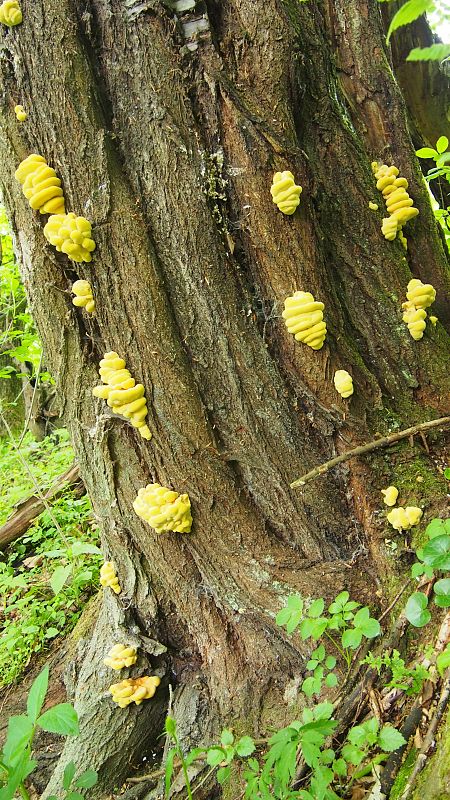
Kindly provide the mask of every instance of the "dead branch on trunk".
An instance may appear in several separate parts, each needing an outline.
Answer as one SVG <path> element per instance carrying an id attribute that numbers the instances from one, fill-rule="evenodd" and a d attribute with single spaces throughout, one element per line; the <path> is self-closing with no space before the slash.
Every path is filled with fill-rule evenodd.
<path id="1" fill-rule="evenodd" d="M 0 548 L 3 548 L 25 533 L 37 516 L 43 512 L 51 502 L 55 501 L 66 489 L 71 488 L 75 493 L 77 497 L 81 497 L 86 492 L 83 482 L 79 475 L 79 470 L 78 465 L 73 464 L 65 473 L 58 477 L 54 484 L 45 492 L 39 492 L 39 496 L 32 495 L 19 505 L 14 513 L 0 529 Z"/>
<path id="2" fill-rule="evenodd" d="M 407 437 L 438 427 L 444 427 L 450 424 L 450 416 L 448 416 L 419 424 L 398 432 L 356 447 L 351 450 L 339 455 L 317 467 L 299 478 L 289 485 L 292 488 L 297 488 L 327 472 L 335 466 L 348 460 L 380 448 L 387 447 Z"/>

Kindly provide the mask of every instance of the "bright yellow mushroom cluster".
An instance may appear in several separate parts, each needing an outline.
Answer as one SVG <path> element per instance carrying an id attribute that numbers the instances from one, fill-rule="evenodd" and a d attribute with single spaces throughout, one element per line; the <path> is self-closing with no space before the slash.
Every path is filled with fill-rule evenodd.
<path id="1" fill-rule="evenodd" d="M 105 562 L 102 566 L 100 570 L 100 583 L 102 587 L 110 587 L 116 595 L 121 593 L 121 587 L 115 570 L 115 566 L 113 562 Z"/>
<path id="2" fill-rule="evenodd" d="M 387 519 L 394 529 L 401 531 L 409 529 L 418 524 L 423 515 L 422 508 L 411 506 L 404 507 L 400 506 L 391 510 L 387 515 Z M 396 504 L 399 492 L 397 488 L 393 485 L 381 490 L 385 505 L 392 507 Z"/>
<path id="3" fill-rule="evenodd" d="M 382 193 L 385 200 L 387 210 L 389 214 L 388 218 L 383 219 L 382 226 L 382 232 L 386 239 L 391 241 L 394 240 L 406 222 L 419 214 L 418 209 L 414 207 L 412 198 L 408 195 L 408 181 L 404 178 L 399 176 L 399 172 L 398 167 L 372 162 L 372 170 L 377 180 L 377 187 Z M 405 246 L 406 241 L 402 233 L 401 240 Z"/>
<path id="4" fill-rule="evenodd" d="M 80 307 L 84 307 L 88 313 L 93 313 L 95 310 L 95 302 L 93 299 L 91 284 L 87 281 L 81 279 L 74 282 L 72 286 L 72 291 L 75 296 L 72 300 L 73 305 Z"/>
<path id="5" fill-rule="evenodd" d="M 27 113 L 22 105 L 16 105 L 14 109 L 15 114 L 18 121 L 20 122 L 24 122 L 27 118 Z"/>
<path id="6" fill-rule="evenodd" d="M 42 214 L 65 214 L 65 206 L 61 181 L 57 176 L 55 170 L 47 164 L 46 160 L 41 155 L 32 154 L 22 161 L 15 173 L 16 179 L 21 183 L 23 193 L 28 200 L 32 209 L 37 210 Z"/>
<path id="7" fill-rule="evenodd" d="M 334 377 L 334 384 L 337 391 L 345 400 L 352 395 L 354 391 L 353 381 L 351 375 L 345 370 L 336 370 Z"/>
<path id="8" fill-rule="evenodd" d="M 92 253 L 95 249 L 96 245 L 92 237 L 91 224 L 87 219 L 72 212 L 65 214 L 56 214 L 51 216 L 44 228 L 44 234 L 49 243 L 55 247 L 58 252 L 63 252 L 73 261 L 79 263 L 92 261 Z"/>
<path id="9" fill-rule="evenodd" d="M 159 677 L 153 676 L 144 676 L 137 679 L 129 678 L 110 686 L 109 690 L 112 696 L 113 701 L 123 709 L 132 703 L 139 705 L 145 700 L 153 697 L 161 681 Z"/>
<path id="10" fill-rule="evenodd" d="M 21 8 L 18 0 L 4 0 L 0 6 L 0 22 L 8 27 L 12 27 L 20 24 L 23 18 Z"/>
<path id="11" fill-rule="evenodd" d="M 96 397 L 106 399 L 109 406 L 115 414 L 119 414 L 129 419 L 133 427 L 137 428 L 143 438 L 149 440 L 152 435 L 145 421 L 148 412 L 144 386 L 135 382 L 130 373 L 126 368 L 126 362 L 115 352 L 108 352 L 100 362 L 100 376 L 103 384 L 94 388 L 92 393 Z"/>
<path id="12" fill-rule="evenodd" d="M 135 648 L 129 645 L 117 644 L 112 647 L 107 656 L 104 660 L 104 664 L 117 671 L 131 666 L 135 664 L 137 660 L 137 653 Z"/>
<path id="13" fill-rule="evenodd" d="M 413 279 L 408 283 L 407 292 L 407 301 L 402 304 L 402 308 L 404 309 L 403 320 L 407 325 L 412 338 L 416 341 L 422 339 L 426 326 L 427 313 L 425 309 L 429 307 L 434 301 L 436 297 L 436 292 L 434 288 L 431 284 L 424 284 L 418 279 Z M 430 320 L 434 326 L 438 319 L 434 317 L 430 317 Z"/>
<path id="14" fill-rule="evenodd" d="M 326 336 L 327 330 L 323 317 L 324 303 L 316 301 L 310 292 L 298 291 L 285 300 L 285 307 L 282 315 L 284 319 L 288 331 L 294 335 L 296 340 L 303 342 L 313 349 L 318 350 L 322 348 Z"/>
<path id="15" fill-rule="evenodd" d="M 420 508 L 412 506 L 413 507 L 399 507 L 395 508 L 387 514 L 387 519 L 395 530 L 407 530 L 416 525 L 417 525 L 421 518 L 423 513 Z"/>
<path id="16" fill-rule="evenodd" d="M 271 193 L 273 201 L 277 206 L 279 210 L 286 215 L 292 215 L 297 208 L 300 202 L 300 195 L 302 191 L 302 187 L 295 184 L 295 180 L 293 174 L 289 171 L 284 171 L 275 173 L 271 189 Z"/>
<path id="17" fill-rule="evenodd" d="M 399 494 L 398 489 L 394 486 L 390 486 L 385 489 L 382 489 L 381 492 L 383 495 L 383 501 L 386 505 L 391 507 L 395 505 Z"/>
<path id="18" fill-rule="evenodd" d="M 133 505 L 136 514 L 151 525 L 158 534 L 167 531 L 172 531 L 180 533 L 190 532 L 192 523 L 190 500 L 187 494 L 180 495 L 176 492 L 155 483 L 140 489 Z"/>

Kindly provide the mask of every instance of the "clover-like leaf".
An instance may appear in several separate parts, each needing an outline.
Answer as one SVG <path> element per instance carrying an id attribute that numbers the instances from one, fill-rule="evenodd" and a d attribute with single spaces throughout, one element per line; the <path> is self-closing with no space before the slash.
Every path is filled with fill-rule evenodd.
<path id="1" fill-rule="evenodd" d="M 450 578 L 446 578 L 437 581 L 434 586 L 435 598 L 435 603 L 440 607 L 446 608 L 450 606 Z"/>
<path id="2" fill-rule="evenodd" d="M 428 598 L 422 592 L 418 592 L 411 595 L 407 601 L 404 613 L 408 621 L 415 627 L 422 627 L 428 623 L 431 618 L 431 614 L 428 609 Z"/>

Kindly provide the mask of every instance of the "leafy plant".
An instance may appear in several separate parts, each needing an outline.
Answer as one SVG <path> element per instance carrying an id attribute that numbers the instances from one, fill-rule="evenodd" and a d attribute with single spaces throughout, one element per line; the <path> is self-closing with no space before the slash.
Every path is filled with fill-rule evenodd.
<path id="1" fill-rule="evenodd" d="M 389 42 L 392 33 L 402 27 L 413 22 L 425 13 L 430 15 L 430 21 L 436 25 L 444 21 L 447 22 L 449 18 L 448 7 L 445 2 L 440 3 L 439 0 L 407 0 L 397 11 L 392 18 L 387 35 L 387 42 Z M 446 44 L 436 44 L 432 46 L 424 48 L 413 48 L 407 57 L 407 61 L 429 61 L 431 60 L 442 61 L 446 60 L 450 55 L 450 45 Z M 379 2 L 384 2 L 387 0 L 379 0 Z"/>
<path id="2" fill-rule="evenodd" d="M 338 595 L 328 608 L 328 615 L 323 615 L 325 604 L 324 598 L 319 598 L 309 603 L 305 603 L 304 599 L 299 595 L 289 597 L 286 606 L 278 612 L 276 619 L 277 624 L 285 627 L 288 633 L 293 633 L 297 628 L 303 640 L 311 638 L 316 641 L 325 635 L 334 645 L 336 649 L 343 657 L 349 668 L 352 656 L 351 652 L 359 647 L 363 638 L 373 638 L 379 635 L 381 629 L 378 621 L 370 616 L 370 610 L 366 607 L 361 608 L 359 603 L 350 600 L 349 592 L 344 591 Z"/>
<path id="3" fill-rule="evenodd" d="M 415 552 L 419 560 L 412 566 L 411 573 L 413 578 L 424 576 L 429 579 L 433 578 L 436 572 L 443 572 L 450 571 L 450 519 L 433 519 L 427 527 L 425 533 L 428 539 L 424 547 Z M 432 615 L 428 609 L 428 598 L 423 592 L 416 592 L 409 597 L 405 609 L 405 615 L 410 623 L 416 627 L 422 627 L 430 621 Z M 450 578 L 443 578 L 435 582 L 434 589 L 434 600 L 436 605 L 440 607 L 450 607 Z"/>
<path id="4" fill-rule="evenodd" d="M 4 611 L 0 623 L 0 685 L 8 684 L 19 675 L 33 654 L 43 649 L 56 636 L 71 629 L 78 618 L 85 601 L 98 584 L 101 556 L 97 544 L 97 529 L 93 522 L 89 499 L 85 497 L 77 498 L 68 490 L 47 510 L 42 513 L 25 535 L 11 545 L 6 556 L 0 562 L 0 603 Z M 53 436 L 37 444 L 27 435 L 22 446 L 22 452 L 39 485 L 43 483 L 43 471 L 47 470 L 46 480 L 48 484 L 72 462 L 73 452 L 67 441 L 67 433 L 63 430 L 58 447 Z M 0 454 L 5 456 L 0 465 L 0 480 L 5 479 L 5 490 L 0 506 L 0 515 L 10 510 L 12 503 L 30 493 L 30 477 L 22 472 L 15 452 L 4 442 L 0 442 Z"/>
<path id="5" fill-rule="evenodd" d="M 27 698 L 27 713 L 10 717 L 8 723 L 7 736 L 0 758 L 0 800 L 12 800 L 18 790 L 24 800 L 29 800 L 29 795 L 24 782 L 38 764 L 32 757 L 32 747 L 35 734 L 37 729 L 68 736 L 76 736 L 79 731 L 76 710 L 68 703 L 58 704 L 41 714 L 48 688 L 49 671 L 46 666 L 33 683 Z M 97 773 L 89 769 L 74 782 L 75 788 L 89 788 L 97 782 Z M 73 783 L 75 775 L 75 765 L 69 764 L 65 769 L 63 787 L 67 792 Z M 78 792 L 71 792 L 66 795 L 66 800 L 83 800 L 84 796 Z M 54 796 L 49 800 L 55 800 Z"/>
<path id="6" fill-rule="evenodd" d="M 320 694 L 323 683 L 326 687 L 331 688 L 337 685 L 338 679 L 335 673 L 331 671 L 336 665 L 336 657 L 329 655 L 327 657 L 324 645 L 323 644 L 311 653 L 311 659 L 307 662 L 306 669 L 313 672 L 313 675 L 306 678 L 302 685 L 302 690 L 308 698 L 315 694 Z"/>
<path id="7" fill-rule="evenodd" d="M 404 659 L 400 655 L 399 651 L 394 649 L 390 655 L 386 650 L 381 656 L 375 656 L 370 652 L 362 662 L 377 670 L 379 676 L 384 669 L 391 671 L 391 678 L 389 682 L 385 684 L 388 689 L 393 688 L 402 690 L 408 695 L 414 695 L 419 694 L 422 688 L 424 681 L 429 678 L 429 671 L 421 665 L 417 665 L 411 668 L 406 667 Z"/>

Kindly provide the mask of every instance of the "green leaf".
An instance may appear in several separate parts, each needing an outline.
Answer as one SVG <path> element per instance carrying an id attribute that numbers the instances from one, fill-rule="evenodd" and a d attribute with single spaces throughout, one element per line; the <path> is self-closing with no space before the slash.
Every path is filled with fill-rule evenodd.
<path id="1" fill-rule="evenodd" d="M 444 477 L 448 480 L 450 480 L 450 467 L 448 467 L 444 469 Z M 449 48 L 450 50 L 450 47 Z"/>
<path id="2" fill-rule="evenodd" d="M 382 750 L 386 752 L 392 752 L 399 749 L 402 745 L 406 744 L 406 740 L 400 732 L 391 725 L 387 724 L 381 730 L 378 737 L 378 742 Z"/>
<path id="3" fill-rule="evenodd" d="M 330 670 L 334 669 L 334 666 L 335 668 L 337 662 L 335 657 L 330 655 L 326 658 L 325 663 L 325 667 Z"/>
<path id="4" fill-rule="evenodd" d="M 325 681 L 325 685 L 330 688 L 331 688 L 335 687 L 338 683 L 338 677 L 332 672 L 331 672 L 326 676 Z"/>
<path id="5" fill-rule="evenodd" d="M 345 744 L 342 748 L 341 754 L 345 761 L 354 765 L 357 766 L 360 764 L 365 755 L 365 752 L 361 750 L 354 745 L 350 744 Z"/>
<path id="6" fill-rule="evenodd" d="M 311 657 L 319 662 L 323 660 L 325 657 L 325 648 L 323 644 L 321 644 L 311 653 Z"/>
<path id="7" fill-rule="evenodd" d="M 78 716 L 73 706 L 68 703 L 62 703 L 51 708 L 38 718 L 37 722 L 39 726 L 44 730 L 51 733 L 56 733 L 66 735 L 78 735 L 79 731 Z"/>
<path id="8" fill-rule="evenodd" d="M 30 689 L 27 700 L 27 712 L 28 716 L 33 723 L 37 720 L 42 708 L 48 688 L 49 668 L 45 667 L 34 681 Z"/>
<path id="9" fill-rule="evenodd" d="M 357 628 L 352 628 L 345 631 L 342 635 L 342 639 L 341 639 L 343 647 L 346 648 L 357 649 L 361 643 L 362 637 L 362 631 Z"/>
<path id="10" fill-rule="evenodd" d="M 321 687 L 321 681 L 314 676 L 310 676 L 303 681 L 301 689 L 308 698 L 312 697 L 315 694 L 319 694 Z"/>
<path id="11" fill-rule="evenodd" d="M 303 611 L 303 598 L 299 595 L 292 595 L 288 597 L 287 604 L 288 608 L 292 610 L 299 611 L 299 612 Z"/>
<path id="12" fill-rule="evenodd" d="M 75 786 L 78 788 L 90 789 L 97 783 L 98 779 L 98 773 L 92 769 L 88 769 L 79 776 L 75 782 Z"/>
<path id="13" fill-rule="evenodd" d="M 219 768 L 216 775 L 217 780 L 220 785 L 223 785 L 229 778 L 231 773 L 231 769 L 230 765 L 225 767 Z"/>
<path id="14" fill-rule="evenodd" d="M 214 747 L 208 748 L 206 760 L 208 765 L 212 767 L 218 766 L 225 758 L 225 753 L 223 749 L 216 746 Z"/>
<path id="15" fill-rule="evenodd" d="M 422 48 L 415 48 L 411 50 L 406 59 L 408 61 L 442 61 L 450 56 L 450 45 L 444 44 L 436 44 L 431 46 Z"/>
<path id="16" fill-rule="evenodd" d="M 407 602 L 404 613 L 409 622 L 415 627 L 422 627 L 430 621 L 431 615 L 427 608 L 428 604 L 428 598 L 423 593 L 419 592 L 411 595 Z"/>
<path id="17" fill-rule="evenodd" d="M 312 618 L 316 618 L 320 617 L 324 609 L 325 603 L 323 598 L 318 598 L 312 602 L 307 611 L 308 617 Z"/>
<path id="18" fill-rule="evenodd" d="M 306 640 L 311 637 L 315 640 L 317 640 L 322 636 L 328 625 L 328 619 L 320 617 L 318 618 L 311 618 L 303 619 L 300 625 L 300 633 L 303 640 Z"/>
<path id="19" fill-rule="evenodd" d="M 334 770 L 335 774 L 341 777 L 345 777 L 347 774 L 347 762 L 342 758 L 338 758 L 340 759 L 335 760 L 332 766 L 333 770 Z"/>
<path id="20" fill-rule="evenodd" d="M 76 768 L 74 762 L 69 762 L 66 766 L 64 770 L 63 777 L 63 787 L 66 792 L 68 791 L 72 783 L 73 779 L 75 775 Z"/>
<path id="21" fill-rule="evenodd" d="M 69 565 L 63 566 L 58 566 L 53 573 L 50 579 L 50 585 L 55 595 L 58 595 L 72 571 L 72 565 Z"/>
<path id="22" fill-rule="evenodd" d="M 431 9 L 434 4 L 433 0 L 408 0 L 397 12 L 391 21 L 388 31 L 386 41 L 389 42 L 391 36 L 394 31 L 403 26 L 414 21 L 427 11 Z"/>
<path id="23" fill-rule="evenodd" d="M 450 579 L 446 578 L 437 581 L 434 586 L 435 598 L 435 603 L 440 607 L 446 608 L 450 606 Z"/>
<path id="24" fill-rule="evenodd" d="M 91 789 L 97 783 L 98 779 L 98 773 L 93 769 L 87 769 L 75 780 L 75 786 L 79 789 Z"/>
<path id="25" fill-rule="evenodd" d="M 450 519 L 446 519 L 434 518 L 428 525 L 425 532 L 429 539 L 432 539 L 445 534 L 450 535 Z"/>
<path id="26" fill-rule="evenodd" d="M 165 722 L 165 729 L 168 734 L 173 737 L 176 735 L 176 720 L 172 718 L 169 716 L 167 716 Z"/>
<path id="27" fill-rule="evenodd" d="M 236 750 L 237 754 L 241 757 L 246 757 L 252 754 L 255 750 L 255 746 L 254 742 L 252 738 L 248 736 L 242 736 L 238 741 L 236 745 Z"/>
<path id="28" fill-rule="evenodd" d="M 33 722 L 25 715 L 14 715 L 9 718 L 6 741 L 3 750 L 3 759 L 8 767 L 15 767 L 23 758 L 26 750 L 31 741 L 33 733 Z"/>
<path id="29" fill-rule="evenodd" d="M 169 751 L 166 761 L 165 770 L 165 792 L 166 798 L 169 798 L 170 794 L 171 780 L 174 766 L 173 762 L 177 752 L 175 748 L 174 748 Z"/>
<path id="30" fill-rule="evenodd" d="M 222 732 L 221 737 L 221 744 L 225 747 L 233 744 L 234 740 L 234 736 L 232 732 L 228 729 L 224 729 Z"/>
<path id="31" fill-rule="evenodd" d="M 439 674 L 442 678 L 445 672 L 450 665 L 450 645 L 447 645 L 446 649 L 441 653 L 437 657 L 436 662 Z"/>
<path id="32" fill-rule="evenodd" d="M 426 566 L 419 562 L 417 562 L 411 566 L 411 577 L 414 579 L 419 577 L 425 572 Z"/>
<path id="33" fill-rule="evenodd" d="M 82 554 L 96 554 L 101 555 L 101 550 L 96 546 L 92 544 L 85 542 L 79 541 L 75 541 L 71 547 L 72 555 L 74 556 L 78 556 Z"/>
<path id="34" fill-rule="evenodd" d="M 431 148 L 427 147 L 423 147 L 423 148 L 418 149 L 415 154 L 420 158 L 426 159 L 431 158 L 433 159 L 439 155 L 437 151 Z"/>
<path id="35" fill-rule="evenodd" d="M 366 729 L 364 725 L 359 725 L 354 727 L 349 731 L 347 739 L 354 745 L 358 747 L 362 747 L 365 745 L 367 737 L 367 733 Z"/>
<path id="36" fill-rule="evenodd" d="M 84 795 L 83 795 L 79 792 L 71 792 L 67 794 L 66 795 L 65 800 L 85 800 Z"/>
<path id="37" fill-rule="evenodd" d="M 427 564 L 435 569 L 446 570 L 450 570 L 450 535 L 445 534 L 433 538 L 423 546 L 422 560 Z"/>

